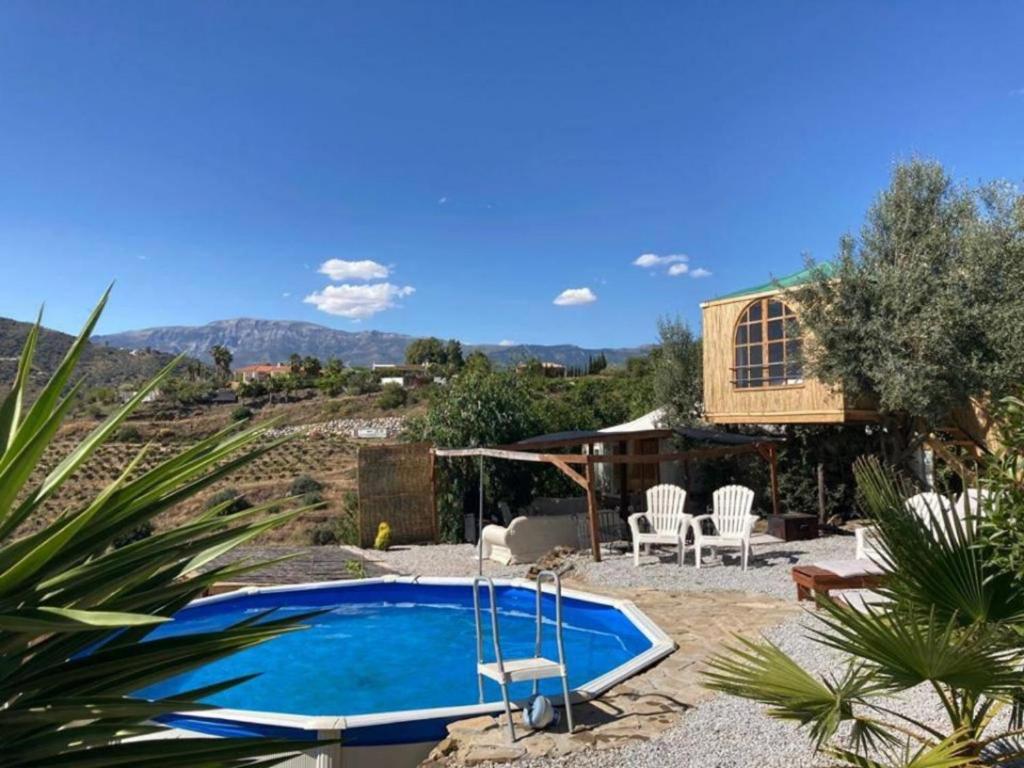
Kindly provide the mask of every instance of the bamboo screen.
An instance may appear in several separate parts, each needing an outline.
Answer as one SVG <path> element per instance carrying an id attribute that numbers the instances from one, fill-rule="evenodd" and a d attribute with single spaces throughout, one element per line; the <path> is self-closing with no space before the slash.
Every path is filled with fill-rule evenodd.
<path id="1" fill-rule="evenodd" d="M 372 547 L 380 522 L 387 522 L 391 529 L 392 544 L 431 542 L 436 540 L 437 530 L 433 499 L 432 478 L 432 464 L 429 443 L 361 446 L 358 452 L 359 533 L 361 547 Z"/>

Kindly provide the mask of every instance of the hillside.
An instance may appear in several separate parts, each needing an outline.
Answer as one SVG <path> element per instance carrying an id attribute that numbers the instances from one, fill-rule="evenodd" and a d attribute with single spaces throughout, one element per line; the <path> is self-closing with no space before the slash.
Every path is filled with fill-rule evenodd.
<path id="1" fill-rule="evenodd" d="M 411 336 L 370 330 L 355 332 L 334 329 L 308 322 L 240 318 L 213 322 L 200 326 L 168 326 L 121 332 L 97 337 L 98 343 L 125 349 L 155 349 L 172 353 L 184 352 L 198 359 L 209 361 L 209 349 L 215 345 L 224 345 L 233 352 L 235 365 L 286 360 L 292 354 L 311 355 L 324 359 L 335 357 L 350 365 L 369 365 L 373 363 L 398 363 L 404 361 L 405 348 L 415 339 Z M 478 348 L 497 363 L 505 365 L 534 357 L 571 366 L 584 366 L 590 357 L 603 353 L 610 364 L 621 364 L 628 358 L 646 353 L 646 348 L 589 349 L 571 345 L 465 345 L 466 353 Z"/>
<path id="2" fill-rule="evenodd" d="M 86 377 L 86 387 L 118 387 L 124 385 L 136 385 L 148 380 L 172 360 L 174 356 L 164 352 L 139 350 L 131 351 L 109 347 L 93 343 L 84 351 L 76 375 Z M 44 383 L 57 367 L 74 339 L 71 335 L 43 328 L 37 344 L 29 390 L 30 394 Z M 15 375 L 21 350 L 32 324 L 0 317 L 0 392 L 6 391 Z"/>

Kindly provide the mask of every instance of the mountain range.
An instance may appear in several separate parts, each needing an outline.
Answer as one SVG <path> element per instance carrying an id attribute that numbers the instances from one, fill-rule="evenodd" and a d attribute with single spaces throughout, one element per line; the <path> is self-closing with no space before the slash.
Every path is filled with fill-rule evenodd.
<path id="1" fill-rule="evenodd" d="M 373 363 L 403 363 L 406 348 L 416 337 L 371 330 L 353 332 L 335 329 L 308 322 L 238 318 L 211 322 L 200 326 L 164 326 L 97 336 L 93 339 L 98 345 L 131 350 L 149 349 L 172 353 L 184 352 L 200 360 L 210 361 L 209 349 L 221 344 L 233 352 L 235 366 L 264 362 L 286 361 L 292 354 L 317 356 L 322 359 L 339 358 L 347 365 L 369 365 Z M 628 358 L 646 354 L 647 347 L 586 349 L 575 345 L 517 345 L 464 345 L 464 353 L 480 349 L 496 364 L 507 365 L 532 358 L 573 366 L 585 366 L 589 358 L 603 353 L 609 364 L 623 364 Z"/>

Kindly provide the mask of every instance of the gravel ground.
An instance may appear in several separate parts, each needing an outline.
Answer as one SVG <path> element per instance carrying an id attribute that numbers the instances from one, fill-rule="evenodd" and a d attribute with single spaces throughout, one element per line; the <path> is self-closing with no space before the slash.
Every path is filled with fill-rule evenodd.
<path id="1" fill-rule="evenodd" d="M 655 549 L 651 556 L 641 555 L 640 567 L 634 567 L 632 553 L 606 555 L 601 563 L 595 563 L 588 555 L 581 553 L 574 557 L 575 575 L 596 586 L 650 588 L 665 590 L 733 590 L 768 594 L 786 599 L 793 599 L 795 592 L 790 573 L 792 566 L 800 562 L 848 559 L 854 558 L 854 538 L 850 536 L 829 536 L 821 539 L 756 546 L 747 571 L 739 567 L 738 550 L 723 549 L 720 555 L 710 555 L 706 549 L 700 570 L 693 566 L 694 550 L 688 550 L 683 566 L 679 567 L 675 549 Z"/>
<path id="2" fill-rule="evenodd" d="M 735 551 L 723 550 L 722 556 L 709 556 L 706 550 L 701 569 L 694 568 L 692 550 L 688 552 L 683 567 L 678 566 L 674 549 L 657 549 L 650 555 L 642 555 L 640 568 L 634 567 L 631 553 L 605 553 L 601 563 L 595 563 L 587 552 L 578 553 L 571 558 L 574 576 L 596 586 L 650 588 L 666 590 L 735 590 L 768 594 L 790 600 L 795 594 L 789 570 L 796 563 L 853 558 L 854 542 L 853 536 L 831 536 L 810 541 L 757 546 L 747 572 L 741 570 Z M 476 548 L 470 544 L 397 547 L 385 553 L 352 549 L 375 566 L 406 575 L 445 576 L 467 576 L 476 574 Z M 524 576 L 530 565 L 504 566 L 485 560 L 484 573 L 490 577 Z"/>
<path id="3" fill-rule="evenodd" d="M 756 766 L 760 768 L 825 767 L 836 763 L 815 754 L 806 730 L 799 729 L 795 723 L 770 718 L 760 706 L 745 700 L 719 694 L 689 711 L 676 726 L 651 741 L 632 743 L 622 748 L 601 751 L 589 750 L 577 753 L 570 757 L 526 760 L 515 763 L 526 768 L 546 768 L 554 766 L 577 766 L 581 768 L 652 768 L 657 765 L 677 768 L 733 768 L 737 766 Z M 811 640 L 808 631 L 815 621 L 805 614 L 789 620 L 764 634 L 813 673 L 841 672 L 840 655 Z M 886 704 L 925 722 L 943 724 L 943 711 L 929 688 L 919 687 Z"/>

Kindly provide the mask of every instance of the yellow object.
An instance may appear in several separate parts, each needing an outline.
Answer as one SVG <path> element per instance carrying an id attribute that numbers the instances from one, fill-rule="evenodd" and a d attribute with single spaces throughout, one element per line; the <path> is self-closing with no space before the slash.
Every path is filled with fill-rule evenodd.
<path id="1" fill-rule="evenodd" d="M 378 550 L 386 550 L 390 547 L 391 539 L 391 529 L 387 522 L 380 522 L 374 544 L 374 548 Z"/>

